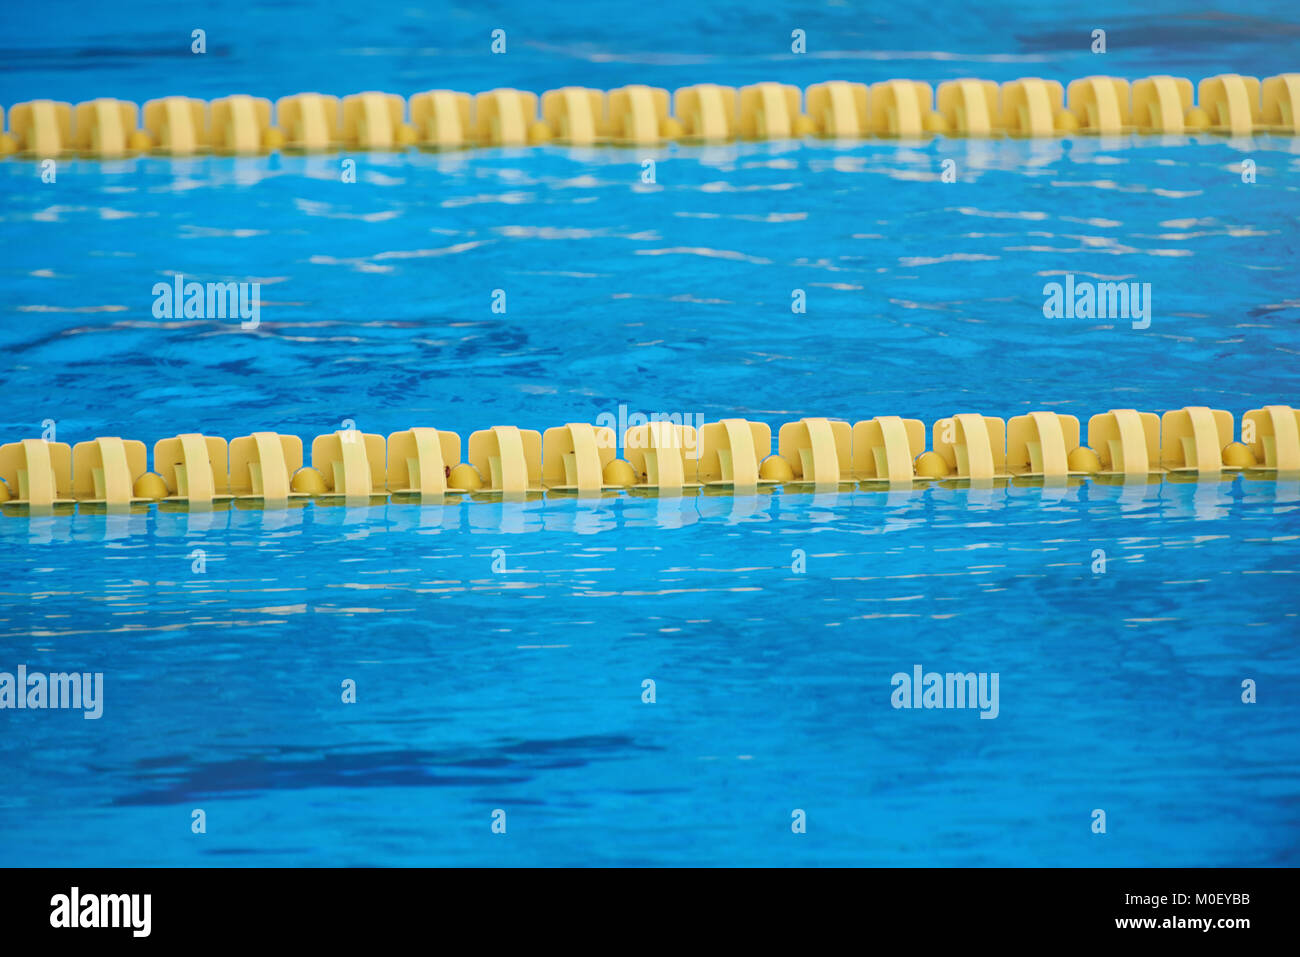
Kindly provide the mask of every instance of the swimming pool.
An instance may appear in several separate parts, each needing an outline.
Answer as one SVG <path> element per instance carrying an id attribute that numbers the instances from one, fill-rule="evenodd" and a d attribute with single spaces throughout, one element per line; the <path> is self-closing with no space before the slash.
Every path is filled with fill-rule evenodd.
<path id="1" fill-rule="evenodd" d="M 1299 483 L 1235 478 L 1195 483 L 702 495 L 271 510 L 0 516 L 0 670 L 104 672 L 104 716 L 9 710 L 0 753 L 11 774 L 0 799 L 0 861 L 12 865 L 656 864 L 1295 865 Z M 1005 417 L 1044 407 L 1083 417 L 1106 409 L 1245 408 L 1296 400 L 1296 142 L 1286 137 L 819 142 L 357 155 L 357 183 L 341 182 L 338 156 L 67 161 L 46 185 L 30 161 L 0 160 L 5 303 L 0 429 L 7 442 L 55 426 L 62 442 L 115 433 L 148 442 L 189 430 L 231 437 L 264 427 L 310 439 L 344 426 L 383 434 L 421 424 L 468 432 L 503 423 L 538 429 L 637 410 L 783 423 L 808 415 L 941 417 L 969 409 Z M 982 22 L 942 33 L 952 57 L 812 58 L 763 53 L 753 37 L 782 16 L 737 12 L 725 52 L 664 23 L 588 34 L 584 16 L 528 26 L 511 83 L 538 90 L 568 82 L 577 63 L 591 84 L 820 79 L 1084 74 L 1056 36 L 1075 24 L 1045 17 L 1010 42 Z M 457 72 L 469 88 L 487 88 L 491 60 L 442 54 L 495 25 L 478 12 L 418 32 L 404 15 L 320 47 L 312 70 L 348 70 L 349 88 L 425 89 L 428 69 Z M 1174 20 L 1160 47 L 1118 48 L 1111 72 L 1284 71 L 1292 12 L 1230 21 L 1213 56 L 1202 47 L 1214 27 Z M 102 76 L 119 96 L 157 96 L 171 74 L 150 30 L 146 50 L 78 72 L 52 53 L 4 76 L 5 103 L 31 95 L 87 97 Z M 173 275 L 262 283 L 261 325 L 152 317 L 152 287 Z M 1067 275 L 1151 284 L 1151 324 L 1043 317 L 1043 284 Z M 234 43 L 186 92 L 279 95 L 326 84 L 273 45 L 263 61 Z M 999 674 L 998 713 L 892 708 L 892 675 L 924 670 Z M 830 7 L 806 28 L 839 30 L 847 48 L 922 50 L 934 23 L 877 24 L 878 41 Z M 252 36 L 272 36 L 299 8 L 253 14 Z M 353 28 L 342 5 L 313 30 Z M 1245 679 L 1258 683 L 1259 704 L 1241 703 Z M 1093 810 L 1106 810 L 1107 834 L 1092 833 Z M 88 12 L 78 43 L 104 27 Z"/>

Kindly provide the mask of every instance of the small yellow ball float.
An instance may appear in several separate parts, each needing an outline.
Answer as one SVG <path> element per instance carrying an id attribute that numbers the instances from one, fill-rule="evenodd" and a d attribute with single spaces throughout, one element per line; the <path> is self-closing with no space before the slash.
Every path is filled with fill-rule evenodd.
<path id="1" fill-rule="evenodd" d="M 950 127 L 945 117 L 940 113 L 932 111 L 925 115 L 923 119 L 923 128 L 926 132 L 940 134 L 945 134 L 950 132 Z"/>
<path id="2" fill-rule="evenodd" d="M 1233 442 L 1224 447 L 1222 451 L 1222 459 L 1224 465 L 1236 468 L 1252 468 L 1258 466 L 1258 461 L 1251 447 L 1239 442 Z"/>
<path id="3" fill-rule="evenodd" d="M 950 469 L 945 459 L 935 451 L 927 451 L 918 456 L 913 464 L 916 476 L 923 478 L 944 478 L 950 474 Z"/>
<path id="4" fill-rule="evenodd" d="M 453 467 L 448 476 L 447 482 L 449 489 L 472 492 L 481 489 L 484 483 L 478 471 L 471 465 L 467 463 L 460 463 Z"/>
<path id="5" fill-rule="evenodd" d="M 268 150 L 276 150 L 281 149 L 286 141 L 285 135 L 282 130 L 276 127 L 270 127 L 263 133 L 262 143 L 263 147 Z"/>
<path id="6" fill-rule="evenodd" d="M 679 121 L 671 117 L 667 117 L 661 121 L 660 128 L 660 134 L 663 139 L 670 140 L 675 140 L 681 138 L 684 134 L 684 128 Z"/>
<path id="7" fill-rule="evenodd" d="M 169 494 L 169 489 L 164 479 L 156 473 L 146 472 L 134 481 L 133 488 L 134 497 L 153 500 L 160 500 Z"/>
<path id="8" fill-rule="evenodd" d="M 412 145 L 418 140 L 418 133 L 414 126 L 407 124 L 401 124 L 396 128 L 395 135 L 396 142 L 401 145 Z"/>
<path id="9" fill-rule="evenodd" d="M 798 137 L 809 136 L 816 132 L 816 125 L 812 118 L 800 113 L 792 119 L 791 130 L 793 136 Z"/>
<path id="10" fill-rule="evenodd" d="M 782 482 L 793 481 L 794 474 L 789 462 L 781 456 L 775 454 L 768 457 L 761 462 L 759 470 L 759 477 L 764 480 Z"/>
<path id="11" fill-rule="evenodd" d="M 544 144 L 550 142 L 553 138 L 553 133 L 549 125 L 543 121 L 536 121 L 529 125 L 527 133 L 527 139 L 530 144 Z"/>
<path id="12" fill-rule="evenodd" d="M 603 480 L 606 485 L 628 487 L 635 485 L 637 476 L 635 470 L 630 463 L 620 459 L 613 459 L 603 468 Z"/>
<path id="13" fill-rule="evenodd" d="M 293 492 L 311 495 L 324 495 L 327 490 L 323 477 L 319 471 L 310 467 L 304 467 L 295 472 L 291 480 L 291 488 Z"/>
<path id="14" fill-rule="evenodd" d="M 1070 471 L 1092 474 L 1101 471 L 1102 465 L 1099 457 L 1096 452 L 1089 447 L 1080 446 L 1069 452 L 1067 456 L 1067 466 Z"/>
<path id="15" fill-rule="evenodd" d="M 1062 108 L 1056 111 L 1054 115 L 1054 124 L 1055 128 L 1058 133 L 1070 133 L 1077 132 L 1079 128 L 1079 122 L 1074 113 L 1067 109 Z"/>
<path id="16" fill-rule="evenodd" d="M 7 485 L 3 479 L 0 479 L 0 503 L 8 501 L 12 497 Z"/>
<path id="17" fill-rule="evenodd" d="M 1185 113 L 1184 126 L 1187 131 L 1202 131 L 1207 130 L 1211 127 L 1211 122 L 1209 114 L 1199 107 L 1193 107 Z"/>
<path id="18" fill-rule="evenodd" d="M 16 152 L 18 148 L 18 144 L 16 138 L 9 134 L 0 133 L 0 155 L 7 155 Z"/>

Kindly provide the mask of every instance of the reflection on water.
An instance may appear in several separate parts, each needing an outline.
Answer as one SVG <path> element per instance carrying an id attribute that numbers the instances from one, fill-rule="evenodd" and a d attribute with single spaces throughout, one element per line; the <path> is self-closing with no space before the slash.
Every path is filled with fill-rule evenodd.
<path id="1" fill-rule="evenodd" d="M 1300 482 L 1236 478 L 1222 482 L 896 490 L 545 499 L 436 506 L 405 504 L 0 518 L 0 634 L 10 667 L 104 671 L 105 707 L 100 722 L 55 713 L 10 712 L 0 751 L 11 780 L 0 803 L 0 832 L 25 834 L 4 860 L 208 863 L 234 853 L 252 862 L 337 863 L 343 833 L 350 863 L 486 862 L 478 835 L 492 808 L 508 808 L 512 840 L 493 862 L 697 862 L 703 846 L 732 863 L 1234 863 L 1295 864 L 1294 847 L 1275 839 L 1288 825 L 1300 670 L 1296 665 Z M 1001 711 L 996 721 L 969 721 L 963 712 L 900 712 L 889 707 L 890 675 L 915 666 L 1001 674 Z M 1102 844 L 1071 838 L 1094 805 L 1145 816 L 1140 835 Z M 779 841 L 791 806 L 818 808 L 830 835 L 814 846 Z M 199 843 L 181 839 L 194 806 L 223 823 Z M 1240 704 L 1243 677 L 1268 690 L 1268 708 Z M 933 823 L 964 815 L 960 841 Z M 340 703 L 343 682 L 355 681 L 356 704 Z M 1261 780 L 1278 798 L 1260 801 Z"/>
<path id="2" fill-rule="evenodd" d="M 1291 140 L 1261 135 L 1249 147 L 1259 173 L 1248 194 L 1230 171 L 1245 145 L 1210 136 L 1173 146 L 1151 138 L 827 143 L 754 143 L 664 148 L 654 186 L 640 183 L 642 154 L 619 148 L 362 155 L 357 184 L 339 182 L 336 159 L 314 156 L 132 160 L 106 168 L 76 160 L 56 196 L 29 188 L 30 163 L 0 163 L 8 306 L 22 320 L 0 325 L 0 344 L 9 360 L 0 432 L 8 441 L 37 433 L 49 418 L 70 441 L 114 433 L 151 442 L 190 429 L 230 437 L 265 427 L 311 439 L 348 420 L 379 434 L 424 424 L 465 433 L 504 422 L 539 429 L 627 409 L 752 418 L 776 426 L 804 415 L 944 417 L 958 407 L 1004 417 L 1038 406 L 1083 417 L 1118 406 L 1157 411 L 1198 404 L 1240 412 L 1295 394 L 1294 364 L 1267 358 L 1289 355 L 1297 309 L 1286 242 L 1300 211 L 1300 194 L 1286 187 L 1297 161 Z M 1113 320 L 1047 320 L 1042 313 L 1044 282 L 1069 274 L 1152 284 L 1152 327 L 1142 331 Z M 179 272 L 198 280 L 262 282 L 262 323 L 253 331 L 219 319 L 153 319 L 151 288 Z M 1224 350 L 1260 358 L 1245 376 L 1224 365 Z M 804 291 L 808 312 L 790 313 L 791 289 Z M 508 296 L 504 314 L 490 308 L 498 288 Z M 60 387 L 51 399 L 49 370 L 61 370 Z M 940 180 L 949 160 L 956 163 L 957 182 Z"/>
<path id="3" fill-rule="evenodd" d="M 101 722 L 58 713 L 5 712 L 0 863 L 82 863 L 387 863 L 1294 864 L 1295 755 L 1300 478 L 1216 482 L 938 483 L 911 488 L 788 488 L 751 494 L 453 497 L 447 503 L 324 501 L 281 509 L 152 507 L 0 517 L 0 667 L 103 670 L 107 697 Z M 309 439 L 351 420 L 368 432 L 587 422 L 625 407 L 781 423 L 806 415 L 904 414 L 932 421 L 962 408 L 1002 417 L 1042 406 L 1071 414 L 1202 405 L 1241 411 L 1296 396 L 1293 235 L 1300 208 L 1294 143 L 1261 136 L 1249 144 L 1260 178 L 1246 189 L 1230 170 L 1248 145 L 1195 136 L 1190 143 L 1089 140 L 824 143 L 358 156 L 358 182 L 340 183 L 337 157 L 154 159 L 61 167 L 58 195 L 33 189 L 30 163 L 0 162 L 6 308 L 0 439 L 36 434 L 50 418 L 64 441 L 117 433 L 149 442 L 187 430 L 232 437 L 267 427 Z M 999 719 L 889 708 L 889 675 L 916 665 L 1002 674 Z M 172 274 L 264 283 L 262 326 L 151 318 L 152 284 Z M 1153 325 L 1043 319 L 1042 284 L 1065 273 L 1152 283 Z M 1102 843 L 1078 838 L 1094 806 L 1141 823 Z M 512 838 L 484 851 L 487 813 L 509 807 Z M 219 823 L 202 843 L 188 840 L 188 813 L 201 803 Z M 808 841 L 789 841 L 790 808 L 811 808 Z M 1267 707 L 1240 703 L 1244 678 L 1258 679 Z M 807 314 L 790 313 L 791 289 L 806 292 Z M 657 159 L 656 183 L 639 180 L 647 157 Z M 495 289 L 509 293 L 506 313 L 490 310 Z"/>

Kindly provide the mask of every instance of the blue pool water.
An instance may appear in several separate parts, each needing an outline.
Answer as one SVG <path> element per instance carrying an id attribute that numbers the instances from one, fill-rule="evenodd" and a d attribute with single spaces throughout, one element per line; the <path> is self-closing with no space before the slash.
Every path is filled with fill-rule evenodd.
<path id="1" fill-rule="evenodd" d="M 214 512 L 0 518 L 0 671 L 103 671 L 104 714 L 0 711 L 0 864 L 726 864 L 1295 865 L 1300 859 L 1299 483 L 1235 480 L 1190 484 L 707 496 Z M 234 436 L 265 428 L 312 438 L 351 421 L 367 433 L 430 425 L 460 432 L 506 423 L 537 429 L 627 411 L 743 416 L 777 425 L 806 415 L 939 417 L 970 410 L 1006 417 L 1042 407 L 1086 417 L 1111 408 L 1300 406 L 1296 277 L 1300 149 L 1292 138 L 775 144 L 355 156 L 358 182 L 340 182 L 340 157 L 63 162 L 49 184 L 30 161 L 0 160 L 0 440 L 37 436 L 53 421 L 60 442 L 113 433 L 152 442 L 184 430 Z M 809 13 L 665 5 L 662 21 L 632 13 L 503 11 L 524 35 L 504 66 L 469 48 L 499 11 L 368 13 L 342 3 L 310 19 L 301 5 L 209 13 L 219 56 L 198 66 L 164 52 L 172 29 L 206 26 L 170 5 L 137 4 L 132 18 L 78 5 L 58 38 L 11 10 L 0 100 L 335 91 L 720 81 L 1048 76 L 1066 80 L 1099 68 L 1064 38 L 1115 22 L 1107 70 L 1125 75 L 1295 70 L 1295 11 L 1163 18 L 1090 4 L 1088 18 L 1029 11 L 1017 22 L 944 4 L 889 22 L 833 5 Z M 152 286 L 178 273 L 194 279 L 262 282 L 262 325 L 152 317 Z M 1151 283 L 1152 324 L 1043 318 L 1043 285 L 1067 275 Z M 893 709 L 892 675 L 927 670 L 999 673 L 999 712 Z M 841 55 L 802 59 L 780 51 L 791 27 L 834 33 Z M 791 290 L 806 291 L 807 314 L 791 313 Z M 1107 834 L 1091 833 L 1093 809 L 1107 811 Z M 1258 704 L 1241 703 L 1244 679 L 1257 682 Z M 793 810 L 807 812 L 807 834 L 791 833 Z M 491 312 L 492 290 L 506 290 L 507 313 Z M 506 811 L 507 834 L 491 833 L 493 810 Z"/>

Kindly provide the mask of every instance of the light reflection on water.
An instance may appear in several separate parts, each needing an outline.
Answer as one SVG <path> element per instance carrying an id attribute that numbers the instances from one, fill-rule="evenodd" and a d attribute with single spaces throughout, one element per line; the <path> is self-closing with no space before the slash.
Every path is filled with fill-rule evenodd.
<path id="1" fill-rule="evenodd" d="M 1298 483 L 1220 482 L 564 499 L 515 502 L 0 516 L 0 666 L 105 671 L 105 717 L 8 712 L 0 752 L 12 782 L 0 796 L 0 861 L 7 863 L 483 863 L 484 808 L 514 808 L 505 862 L 1295 864 Z M 55 419 L 62 441 L 118 433 L 148 442 L 190 429 L 229 437 L 266 427 L 312 439 L 351 418 L 368 433 L 429 425 L 462 433 L 506 422 L 533 429 L 629 409 L 746 416 L 776 425 L 803 415 L 943 417 L 964 409 L 1005 416 L 1043 407 L 1074 414 L 1204 404 L 1233 411 L 1297 400 L 1293 235 L 1300 204 L 1294 143 L 1265 137 L 1252 144 L 1087 141 L 741 146 L 695 151 L 543 150 L 365 157 L 357 185 L 340 184 L 336 157 L 67 164 L 56 197 L 31 189 L 29 166 L 0 162 L 7 303 L 0 433 L 11 441 Z M 1042 283 L 1065 272 L 1153 283 L 1153 327 L 1042 319 Z M 152 319 L 148 290 L 171 273 L 264 282 L 263 326 Z M 891 710 L 889 675 L 914 665 L 1002 674 L 1000 718 Z M 1124 824 L 1123 840 L 1089 841 L 1087 813 L 1101 805 Z M 186 839 L 189 808 L 204 805 L 226 822 L 201 845 Z M 807 842 L 787 841 L 790 807 L 814 808 Z M 1247 188 L 1231 168 L 1249 145 L 1261 171 Z M 1260 681 L 1260 706 L 1239 703 L 1242 679 Z M 343 679 L 359 681 L 358 705 L 339 705 Z M 790 313 L 791 289 L 808 291 L 809 313 Z M 509 290 L 509 312 L 488 311 L 494 288 Z M 641 159 L 654 157 L 658 183 L 640 185 Z M 958 161 L 959 183 L 938 181 L 944 158 Z M 660 687 L 654 707 L 640 703 L 646 677 Z"/>
<path id="2" fill-rule="evenodd" d="M 101 722 L 18 711 L 0 752 L 15 775 L 0 807 L 0 824 L 33 836 L 21 859 L 215 863 L 235 852 L 250 862 L 339 862 L 324 834 L 349 833 L 351 862 L 481 861 L 484 850 L 469 836 L 482 807 L 510 806 L 522 819 L 510 861 L 698 861 L 702 840 L 723 860 L 804 863 L 1105 863 L 1234 861 L 1246 848 L 1258 864 L 1294 861 L 1285 833 L 1296 753 L 1299 485 L 1238 479 L 1219 483 L 761 495 L 549 500 L 518 503 L 59 516 L 0 520 L 0 637 L 14 662 L 105 671 L 107 699 Z M 1003 692 L 996 722 L 959 712 L 902 713 L 889 708 L 889 676 L 918 662 L 929 668 L 1000 672 Z M 1140 833 L 1103 845 L 1070 836 L 1096 805 L 1143 821 Z M 778 838 L 790 805 L 823 807 L 828 835 L 796 847 Z M 166 836 L 193 805 L 231 822 L 202 846 Z M 437 834 L 396 824 L 417 807 L 451 825 Z M 1237 701 L 1243 676 L 1258 679 L 1269 706 L 1251 710 Z M 359 705 L 340 711 L 336 688 L 345 676 L 359 681 Z M 727 827 L 693 809 L 704 799 L 730 816 Z M 641 681 L 657 680 L 658 704 L 640 704 Z M 574 827 L 612 832 L 576 848 Z M 666 812 L 679 822 L 651 845 Z M 116 825 L 107 839 L 99 822 L 109 806 Z M 1092 572 L 1097 548 L 1109 557 L 1104 575 Z"/>

